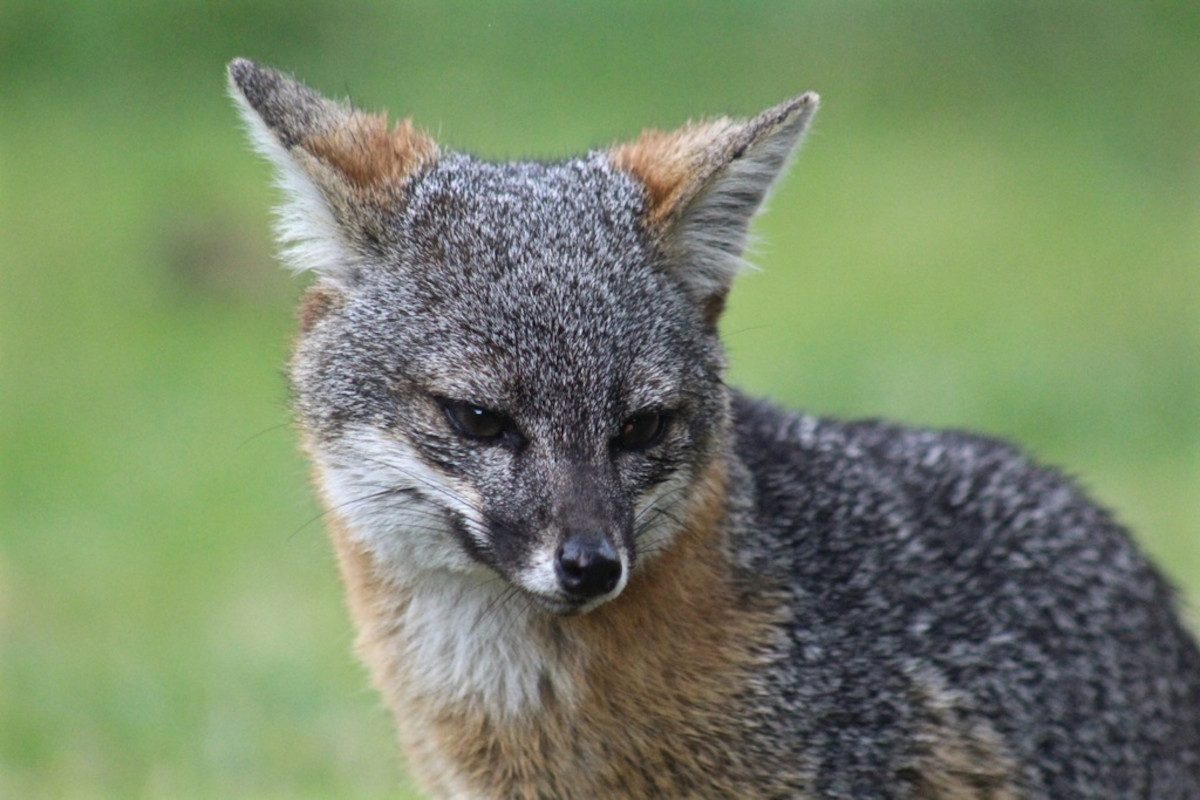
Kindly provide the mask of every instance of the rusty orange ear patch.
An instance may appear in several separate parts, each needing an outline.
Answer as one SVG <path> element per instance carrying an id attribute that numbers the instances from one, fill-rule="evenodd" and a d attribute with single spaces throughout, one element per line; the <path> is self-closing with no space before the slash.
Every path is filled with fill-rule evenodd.
<path id="1" fill-rule="evenodd" d="M 652 230 L 663 231 L 689 212 L 693 203 L 710 194 L 717 194 L 718 205 L 729 207 L 725 210 L 745 223 L 758 207 L 774 179 L 778 176 L 816 109 L 819 100 L 814 93 L 806 93 L 790 99 L 749 120 L 735 120 L 724 117 L 706 121 L 690 122 L 673 131 L 646 130 L 633 142 L 616 146 L 609 152 L 612 163 L 644 184 L 649 202 L 646 221 Z M 722 196 L 722 188 L 737 195 L 733 197 Z"/>
<path id="2" fill-rule="evenodd" d="M 725 117 L 710 121 L 690 123 L 674 131 L 646 130 L 635 141 L 618 146 L 612 153 L 613 163 L 645 184 L 649 197 L 648 222 L 655 228 L 670 219 L 698 192 L 714 168 L 713 160 L 720 143 L 738 125 Z"/>
<path id="3" fill-rule="evenodd" d="M 413 127 L 409 119 L 400 120 L 389 132 L 386 114 L 371 114 L 355 111 L 337 126 L 326 132 L 306 137 L 299 145 L 317 159 L 339 172 L 351 185 L 360 188 L 402 183 L 405 178 L 435 157 L 438 148 L 433 140 Z"/>

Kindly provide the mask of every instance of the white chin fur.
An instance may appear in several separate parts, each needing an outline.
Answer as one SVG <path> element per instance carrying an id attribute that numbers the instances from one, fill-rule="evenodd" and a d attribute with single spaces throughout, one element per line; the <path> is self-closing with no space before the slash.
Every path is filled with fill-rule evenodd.
<path id="1" fill-rule="evenodd" d="M 429 576 L 416 584 L 404 617 L 403 658 L 417 692 L 445 703 L 473 705 L 510 718 L 541 705 L 542 684 L 547 681 L 560 701 L 571 702 L 575 696 L 569 668 L 553 648 L 545 644 L 545 615 L 531 613 L 530 599 L 496 576 L 475 581 L 466 576 Z"/>

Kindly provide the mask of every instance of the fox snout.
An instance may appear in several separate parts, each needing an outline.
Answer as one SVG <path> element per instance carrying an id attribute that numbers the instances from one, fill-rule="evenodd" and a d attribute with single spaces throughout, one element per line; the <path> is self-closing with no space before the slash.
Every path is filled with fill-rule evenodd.
<path id="1" fill-rule="evenodd" d="M 619 595 L 629 576 L 634 558 L 632 519 L 628 503 L 603 469 L 576 462 L 557 474 L 549 473 L 541 485 L 547 491 L 539 497 L 527 496 L 525 518 L 518 528 L 529 532 L 523 539 L 528 549 L 523 553 L 515 552 L 510 570 L 505 570 L 512 581 L 535 595 L 550 608 L 562 613 L 586 611 Z"/>
<path id="2" fill-rule="evenodd" d="M 586 612 L 617 597 L 623 590 L 632 569 L 633 555 L 626 543 L 621 530 L 597 522 L 590 525 L 553 525 L 542 529 L 542 536 L 532 535 L 526 540 L 529 547 L 524 554 L 515 554 L 516 562 L 494 562 L 492 566 L 514 584 L 527 592 L 548 611 L 567 615 Z"/>

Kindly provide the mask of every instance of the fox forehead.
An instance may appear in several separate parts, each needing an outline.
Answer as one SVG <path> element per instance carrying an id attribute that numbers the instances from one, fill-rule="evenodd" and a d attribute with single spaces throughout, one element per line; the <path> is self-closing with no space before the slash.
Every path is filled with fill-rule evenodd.
<path id="1" fill-rule="evenodd" d="M 403 316 L 376 313 L 387 307 L 374 292 L 349 301 L 344 323 L 332 330 L 326 345 L 341 353 L 335 369 L 348 372 L 347 382 L 356 383 L 355 376 L 391 379 L 402 393 L 416 389 L 452 400 L 464 400 L 509 413 L 521 408 L 525 416 L 557 416 L 558 410 L 589 408 L 601 415 L 631 413 L 648 407 L 677 405 L 699 380 L 708 380 L 719 369 L 713 345 L 707 346 L 660 306 L 641 299 L 627 304 L 614 303 L 582 286 L 549 288 L 534 296 L 514 289 L 515 279 L 459 292 L 436 303 L 414 305 Z M 398 296 L 404 289 L 389 286 L 382 296 Z"/>
<path id="2" fill-rule="evenodd" d="M 665 275 L 653 266 L 656 259 L 652 242 L 641 231 L 646 191 L 627 175 L 612 169 L 606 157 L 598 155 L 552 164 L 529 162 L 490 164 L 466 156 L 448 155 L 412 182 L 396 233 L 405 288 L 420 308 L 441 315 L 460 329 L 478 328 L 493 319 L 494 334 L 514 330 L 514 323 L 527 319 L 558 328 L 592 327 L 663 292 Z"/>
<path id="3" fill-rule="evenodd" d="M 445 394 L 484 402 L 503 394 L 518 402 L 536 402 L 547 395 L 612 393 L 627 396 L 635 385 L 641 394 L 660 394 L 679 381 L 667 373 L 679 371 L 681 354 L 706 355 L 695 339 L 694 306 L 667 272 L 659 267 L 653 243 L 641 230 L 645 190 L 598 153 L 584 158 L 556 163 L 489 163 L 450 154 L 415 178 L 391 233 L 386 268 L 366 271 L 341 316 L 345 335 L 388 342 L 405 375 Z M 652 404 L 653 398 L 633 398 L 632 404 Z"/>
<path id="4" fill-rule="evenodd" d="M 539 261 L 562 261 L 564 266 L 580 267 L 584 263 L 628 264 L 631 256 L 643 252 L 645 243 L 639 233 L 646 206 L 646 189 L 625 173 L 613 168 L 608 157 L 600 153 L 557 163 L 527 162 L 492 163 L 449 152 L 410 183 L 405 204 L 406 239 L 426 255 L 433 255 L 461 269 L 489 271 L 497 277 L 516 266 Z"/>

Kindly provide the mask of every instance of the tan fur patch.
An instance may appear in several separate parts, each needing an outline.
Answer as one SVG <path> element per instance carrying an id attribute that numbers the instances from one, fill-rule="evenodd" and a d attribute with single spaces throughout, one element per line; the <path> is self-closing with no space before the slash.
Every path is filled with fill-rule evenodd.
<path id="1" fill-rule="evenodd" d="M 363 546 L 353 540 L 347 528 L 334 516 L 328 524 L 341 575 L 346 588 L 346 604 L 357 631 L 356 651 L 368 668 L 375 686 L 381 693 L 387 706 L 395 713 L 404 701 L 399 690 L 402 683 L 390 644 L 398 632 L 397 625 L 409 600 L 409 595 L 401 588 L 388 583 L 379 575 L 371 558 Z"/>
<path id="2" fill-rule="evenodd" d="M 917 675 L 913 700 L 925 714 L 913 742 L 917 757 L 911 769 L 905 770 L 902 778 L 911 783 L 916 797 L 926 800 L 1017 800 L 1020 796 L 1016 765 L 1008 755 L 999 734 L 985 721 L 967 714 L 953 693 L 932 675 Z"/>
<path id="3" fill-rule="evenodd" d="M 737 123 L 725 117 L 710 121 L 689 123 L 674 131 L 666 132 L 655 129 L 646 130 L 633 142 L 618 146 L 611 152 L 611 159 L 617 167 L 628 172 L 644 184 L 650 199 L 647 222 L 656 228 L 675 216 L 694 196 L 712 172 L 712 149 Z"/>
<path id="4" fill-rule="evenodd" d="M 302 147 L 319 160 L 338 171 L 352 186 L 362 189 L 384 186 L 398 186 L 409 175 L 434 158 L 438 149 L 433 140 L 415 129 L 409 119 L 400 120 L 389 132 L 387 115 L 353 111 L 345 123 L 324 134 L 311 136 L 303 140 Z"/>
<path id="5" fill-rule="evenodd" d="M 341 304 L 342 298 L 340 293 L 328 286 L 318 284 L 307 290 L 303 296 L 297 315 L 301 334 L 307 334 L 314 325 Z"/>
<path id="6" fill-rule="evenodd" d="M 337 560 L 340 574 L 345 587 L 346 605 L 357 631 L 356 650 L 371 674 L 375 686 L 381 693 L 390 709 L 395 710 L 402 701 L 398 691 L 401 682 L 396 672 L 398 668 L 389 645 L 398 632 L 399 621 L 411 598 L 404 589 L 385 580 L 365 547 L 354 540 L 347 525 L 335 511 L 322 481 L 319 469 L 313 467 L 312 478 L 322 505 L 327 510 L 324 519 Z M 301 446 L 314 463 L 315 446 L 307 436 L 303 436 Z"/>

